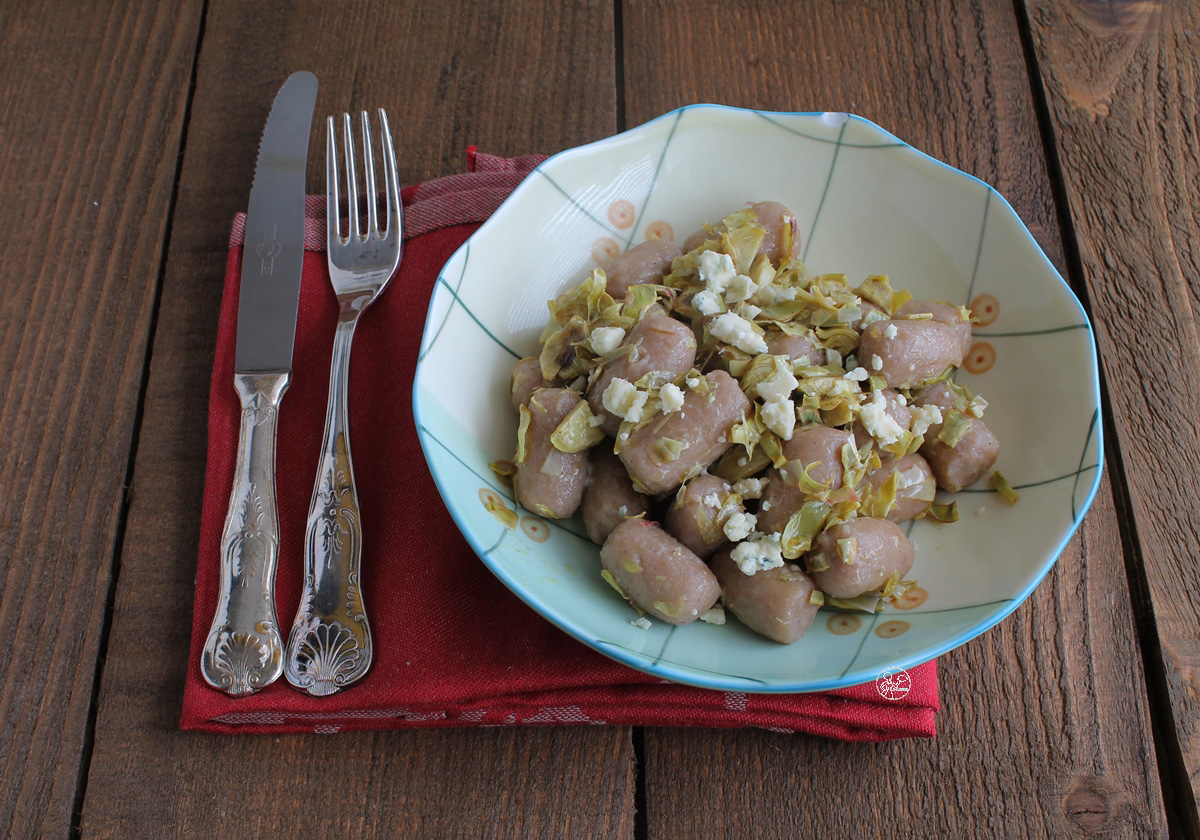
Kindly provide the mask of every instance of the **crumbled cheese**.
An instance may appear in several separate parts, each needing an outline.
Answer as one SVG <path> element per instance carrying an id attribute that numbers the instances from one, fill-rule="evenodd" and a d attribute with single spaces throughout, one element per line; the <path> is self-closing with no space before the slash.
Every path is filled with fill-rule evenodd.
<path id="1" fill-rule="evenodd" d="M 746 539 L 755 529 L 757 523 L 755 514 L 743 512 L 737 512 L 728 517 L 724 524 L 723 529 L 726 538 L 733 542 L 737 542 Z"/>
<path id="2" fill-rule="evenodd" d="M 939 407 L 935 405 L 910 406 L 909 409 L 912 420 L 910 430 L 915 436 L 924 435 L 930 426 L 938 423 L 942 423 L 944 418 Z"/>
<path id="3" fill-rule="evenodd" d="M 727 304 L 748 300 L 758 289 L 758 285 L 749 277 L 745 275 L 736 275 L 728 284 L 725 291 L 724 299 Z"/>
<path id="4" fill-rule="evenodd" d="M 649 396 L 648 392 L 639 390 L 631 383 L 624 379 L 618 377 L 613 379 L 603 393 L 602 400 L 603 405 L 609 412 L 630 422 L 636 423 L 642 421 L 646 402 Z"/>
<path id="5" fill-rule="evenodd" d="M 731 312 L 726 312 L 713 320 L 709 327 L 711 334 L 721 340 L 748 353 L 767 353 L 767 346 L 763 337 L 754 331 L 750 322 Z"/>
<path id="6" fill-rule="evenodd" d="M 870 375 L 869 371 L 865 368 L 859 367 L 851 370 L 845 374 L 844 378 L 853 381 L 862 382 L 868 379 Z"/>
<path id="7" fill-rule="evenodd" d="M 780 543 L 780 534 L 757 534 L 735 546 L 731 553 L 731 558 L 744 574 L 753 576 L 756 572 L 780 567 L 784 565 Z"/>
<path id="8" fill-rule="evenodd" d="M 798 385 L 798 381 L 785 364 L 781 364 L 777 361 L 775 367 L 775 371 L 771 377 L 757 384 L 756 389 L 757 394 L 765 401 L 782 400 L 789 398 Z M 776 357 L 777 360 L 783 357 Z"/>
<path id="9" fill-rule="evenodd" d="M 694 389 L 698 387 L 701 381 L 699 377 L 691 376 L 693 377 L 688 377 L 685 381 L 686 386 L 690 389 Z"/>
<path id="10" fill-rule="evenodd" d="M 724 609 L 719 603 L 698 616 L 700 620 L 713 625 L 724 625 L 726 622 L 726 617 Z"/>
<path id="11" fill-rule="evenodd" d="M 894 339 L 898 333 L 896 325 L 894 324 L 890 324 L 885 328 L 884 333 L 887 339 Z"/>
<path id="12" fill-rule="evenodd" d="M 699 276 L 710 291 L 723 293 L 737 274 L 732 258 L 728 255 L 711 250 L 702 252 L 699 259 Z"/>
<path id="13" fill-rule="evenodd" d="M 860 411 L 859 417 L 868 433 L 882 445 L 887 445 L 897 442 L 902 436 L 905 430 L 888 414 L 886 399 L 882 391 L 876 391 L 871 402 L 863 405 Z"/>
<path id="14" fill-rule="evenodd" d="M 744 499 L 759 499 L 765 489 L 768 479 L 764 478 L 746 478 L 735 482 L 732 486 L 733 492 L 739 495 Z"/>
<path id="15" fill-rule="evenodd" d="M 624 329 L 619 327 L 596 327 L 590 334 L 591 349 L 599 356 L 616 350 L 621 344 L 625 337 L 626 333 Z"/>
<path id="16" fill-rule="evenodd" d="M 773 507 L 772 503 L 768 500 L 763 500 L 760 505 L 760 512 L 767 512 Z"/>
<path id="17" fill-rule="evenodd" d="M 630 620 L 630 624 L 641 629 L 646 630 L 651 629 L 652 625 L 649 619 L 644 616 L 640 616 L 640 617 Z"/>
<path id="18" fill-rule="evenodd" d="M 715 492 L 710 492 L 704 496 L 701 500 L 704 505 L 714 509 L 719 509 L 721 506 L 721 501 L 719 495 Z"/>
<path id="19" fill-rule="evenodd" d="M 684 393 L 678 386 L 672 383 L 668 383 L 659 389 L 659 397 L 663 414 L 669 414 L 682 409 L 684 402 Z"/>
<path id="20" fill-rule="evenodd" d="M 784 441 L 790 441 L 793 435 L 796 421 L 796 413 L 793 401 L 786 399 L 771 399 L 764 403 L 760 412 L 760 418 L 766 427 Z"/>
<path id="21" fill-rule="evenodd" d="M 870 362 L 872 370 L 878 371 L 882 369 L 882 360 L 878 354 L 872 354 Z"/>
<path id="22" fill-rule="evenodd" d="M 708 316 L 714 315 L 720 312 L 723 308 L 718 294 L 710 290 L 705 289 L 693 296 L 692 301 L 693 306 L 703 315 Z"/>

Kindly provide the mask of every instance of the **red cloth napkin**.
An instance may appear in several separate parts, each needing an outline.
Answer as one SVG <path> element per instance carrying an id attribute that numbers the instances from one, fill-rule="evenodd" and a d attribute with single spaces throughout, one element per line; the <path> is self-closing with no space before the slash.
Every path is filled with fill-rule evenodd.
<path id="1" fill-rule="evenodd" d="M 191 648 L 181 727 L 224 733 L 277 733 L 510 724 L 576 724 L 752 726 L 862 741 L 934 735 L 938 700 L 935 662 L 910 669 L 911 689 L 902 699 L 885 699 L 874 684 L 815 694 L 751 694 L 690 688 L 634 671 L 582 645 L 533 612 L 489 572 L 459 533 L 441 501 L 419 446 L 411 409 L 412 384 L 428 299 L 441 266 L 543 157 L 503 159 L 478 153 L 468 148 L 468 172 L 404 189 L 406 245 L 402 264 L 387 291 L 364 316 L 356 335 L 351 376 L 350 418 L 364 533 L 363 586 L 376 643 L 376 664 L 362 683 L 333 697 L 313 698 L 291 689 L 283 679 L 255 695 L 236 700 L 206 685 L 198 665 L 218 593 L 219 542 L 234 470 L 240 408 L 232 383 L 244 217 L 238 217 L 232 232 L 210 396 L 208 454 Z M 299 598 L 303 534 L 322 433 L 336 306 L 326 269 L 323 196 L 308 197 L 306 247 L 291 385 L 279 413 L 277 468 L 281 547 L 277 579 L 277 615 L 286 635 Z"/>

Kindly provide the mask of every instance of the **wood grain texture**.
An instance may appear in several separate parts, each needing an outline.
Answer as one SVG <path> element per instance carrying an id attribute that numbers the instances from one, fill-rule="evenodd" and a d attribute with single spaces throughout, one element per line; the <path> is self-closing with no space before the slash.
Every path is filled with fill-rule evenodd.
<path id="1" fill-rule="evenodd" d="M 1192 490 L 1200 467 L 1200 422 L 1194 406 L 1200 398 L 1200 386 L 1190 374 L 1200 366 L 1197 314 L 1200 300 L 1200 232 L 1195 211 L 1200 204 L 1197 97 L 1200 93 L 1200 7 L 1186 3 L 1117 3 L 1039 2 L 1026 3 L 1045 96 L 1049 106 L 1079 258 L 1090 295 L 1098 340 L 1112 395 L 1112 406 L 1140 553 L 1137 565 L 1147 582 L 1153 615 L 1146 618 L 1161 647 L 1161 668 L 1170 706 L 1164 734 L 1175 771 L 1181 820 L 1200 833 L 1196 804 L 1200 765 L 1200 605 L 1185 595 L 1200 586 L 1200 534 Z M 1190 488 L 1183 492 L 1161 492 L 1164 485 Z"/>
<path id="2" fill-rule="evenodd" d="M 206 405 L 229 223 L 246 202 L 258 136 L 276 88 L 293 69 L 312 69 L 321 81 L 317 115 L 380 106 L 388 109 L 404 181 L 463 171 L 466 144 L 505 154 L 564 148 L 609 134 L 616 128 L 611 5 L 464 3 L 452 7 L 418 2 L 362 4 L 293 3 L 272 7 L 214 0 L 208 7 L 139 445 L 83 819 L 83 836 L 104 838 L 206 836 L 234 839 L 275 835 L 357 837 L 628 837 L 632 835 L 636 770 L 629 729 L 612 727 L 364 733 L 326 737 L 221 737 L 179 732 L 177 725 L 185 673 L 203 477 Z M 323 185 L 323 155 L 310 154 L 310 191 Z M 550 109 L 540 92 L 550 77 L 560 86 Z M 591 68 L 586 77 L 569 72 L 577 62 Z"/>
<path id="3" fill-rule="evenodd" d="M 1106 479 L 1081 530 L 1033 597 L 1001 625 L 942 659 L 943 704 L 937 740 L 859 747 L 765 733 L 647 730 L 645 738 L 649 837 L 712 836 L 725 824 L 750 837 L 810 836 L 1159 836 L 1166 827 L 1144 683 L 1111 487 Z M 626 108 L 631 126 L 688 102 L 705 101 L 776 110 L 847 110 L 869 117 L 919 148 L 995 185 L 1007 197 L 1061 271 L 1065 260 L 1015 12 L 1006 2 L 883 4 L 862 2 L 681 4 L 631 1 L 624 5 Z"/>
<path id="4" fill-rule="evenodd" d="M 4 268 L 4 293 L 0 300 L 0 366 L 6 379 L 0 406 L 0 426 L 13 441 L 0 469 L 4 490 L 0 503 L 0 635 L 6 642 L 0 665 L 0 822 L 11 837 L 68 837 L 86 748 L 89 717 L 135 425 L 195 44 L 200 2 L 100 2 L 6 5 L 0 15 L 0 260 Z"/>

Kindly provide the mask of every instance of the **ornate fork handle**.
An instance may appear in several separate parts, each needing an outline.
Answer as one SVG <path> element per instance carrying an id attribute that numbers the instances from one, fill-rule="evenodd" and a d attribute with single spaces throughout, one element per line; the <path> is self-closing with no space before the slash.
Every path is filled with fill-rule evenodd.
<path id="1" fill-rule="evenodd" d="M 282 669 L 283 645 L 276 618 L 274 584 L 279 547 L 279 529 L 274 480 L 278 406 L 290 380 L 287 372 L 235 375 L 235 384 L 243 405 L 234 483 L 221 542 L 221 574 L 218 604 L 201 659 L 201 674 L 209 684 L 234 696 L 246 695 L 262 689 L 278 678 Z"/>
<path id="2" fill-rule="evenodd" d="M 334 339 L 329 396 L 319 470 L 310 507 L 305 542 L 303 587 L 300 605 L 288 639 L 285 676 L 290 685 L 317 696 L 331 695 L 364 677 L 373 659 L 372 639 L 360 588 L 362 530 L 348 435 L 347 402 L 350 350 L 357 319 L 366 301 L 361 296 L 343 300 Z"/>

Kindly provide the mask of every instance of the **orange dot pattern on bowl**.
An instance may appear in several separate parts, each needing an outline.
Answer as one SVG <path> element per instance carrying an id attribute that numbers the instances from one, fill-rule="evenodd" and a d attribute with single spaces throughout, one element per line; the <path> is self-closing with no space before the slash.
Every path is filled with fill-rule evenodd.
<path id="1" fill-rule="evenodd" d="M 654 222 L 647 226 L 646 231 L 646 236 L 647 240 L 655 239 L 663 241 L 674 241 L 674 234 L 673 229 L 667 222 L 659 220 Z"/>
<path id="2" fill-rule="evenodd" d="M 484 487 L 478 491 L 478 495 L 482 503 L 486 506 L 496 506 L 503 505 L 507 507 L 502 497 L 490 488 Z"/>
<path id="3" fill-rule="evenodd" d="M 977 296 L 971 303 L 969 308 L 977 326 L 989 326 L 996 321 L 1000 313 L 1000 306 L 996 297 L 990 294 L 984 293 Z"/>
<path id="4" fill-rule="evenodd" d="M 635 218 L 635 210 L 631 202 L 625 200 L 617 200 L 610 205 L 607 211 L 608 218 L 617 229 L 622 230 L 627 229 L 633 225 Z"/>
<path id="5" fill-rule="evenodd" d="M 874 631 L 878 637 L 887 639 L 897 637 L 909 630 L 911 625 L 907 621 L 899 620 L 892 620 L 881 623 Z"/>
<path id="6" fill-rule="evenodd" d="M 520 525 L 522 530 L 531 540 L 541 543 L 547 541 L 550 536 L 550 528 L 544 521 L 536 517 L 527 515 L 520 520 Z"/>
<path id="7" fill-rule="evenodd" d="M 861 627 L 862 621 L 857 615 L 839 613 L 831 616 L 827 621 L 827 627 L 830 632 L 836 635 L 847 635 L 855 632 Z"/>
<path id="8" fill-rule="evenodd" d="M 905 610 L 913 609 L 924 603 L 928 597 L 928 592 L 923 588 L 919 586 L 912 586 L 905 590 L 903 594 L 893 599 L 892 604 L 896 609 Z"/>
<path id="9" fill-rule="evenodd" d="M 605 237 L 597 240 L 592 244 L 591 254 L 597 265 L 603 265 L 620 254 L 620 248 L 617 242 L 610 238 Z"/>
<path id="10" fill-rule="evenodd" d="M 994 347 L 989 342 L 978 342 L 973 344 L 963 362 L 964 367 L 970 374 L 982 374 L 987 372 L 995 365 L 997 353 Z"/>

